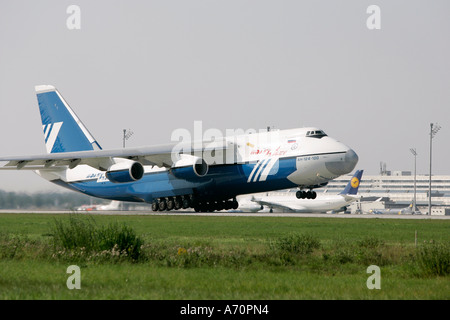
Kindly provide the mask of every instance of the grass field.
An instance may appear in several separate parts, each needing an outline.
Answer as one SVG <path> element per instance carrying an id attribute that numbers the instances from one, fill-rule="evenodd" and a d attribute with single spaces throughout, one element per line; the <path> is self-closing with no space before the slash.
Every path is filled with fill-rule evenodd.
<path id="1" fill-rule="evenodd" d="M 450 250 L 450 220 L 355 219 L 266 217 L 132 216 L 97 216 L 88 218 L 76 215 L 0 214 L 0 299 L 240 299 L 440 299 L 450 299 Z M 86 245 L 64 247 L 56 242 L 57 224 L 67 225 L 72 219 L 83 222 L 78 230 L 72 229 L 65 235 L 70 237 L 79 231 L 98 228 L 91 242 L 106 243 L 104 234 L 110 231 L 114 243 L 124 242 L 122 233 L 116 235 L 105 226 L 116 225 L 120 230 L 124 225 L 129 239 L 139 240 L 139 255 L 131 256 L 129 247 L 96 248 L 88 249 Z M 66 285 L 69 275 L 66 271 L 69 265 L 79 265 L 81 274 L 81 289 L 69 290 Z M 366 271 L 370 265 L 380 266 L 381 289 L 368 290 L 366 282 L 371 273 Z M 414 246 L 416 230 L 418 235 L 418 247 Z"/>

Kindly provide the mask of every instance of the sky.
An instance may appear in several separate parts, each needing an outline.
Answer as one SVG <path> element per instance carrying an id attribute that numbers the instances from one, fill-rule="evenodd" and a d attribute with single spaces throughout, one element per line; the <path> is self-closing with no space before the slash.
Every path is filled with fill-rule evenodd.
<path id="1" fill-rule="evenodd" d="M 46 152 L 34 85 L 50 84 L 55 86 L 104 149 L 121 148 L 123 129 L 131 129 L 134 133 L 126 143 L 131 147 L 168 143 L 174 130 L 183 128 L 193 131 L 195 121 L 202 121 L 203 130 L 215 128 L 224 132 L 228 129 L 262 129 L 268 126 L 280 129 L 315 126 L 354 149 L 359 157 L 358 169 L 364 169 L 366 174 L 379 174 L 381 161 L 390 170 L 414 171 L 414 159 L 409 148 L 417 149 L 417 173 L 429 173 L 430 123 L 438 123 L 441 128 L 433 140 L 433 174 L 450 175 L 448 142 L 450 137 L 450 36 L 450 1 L 380 1 L 218 0 L 90 1 L 2 0 L 0 4 L 0 156 L 41 154 Z M 33 192 L 62 190 L 29 171 L 1 171 L 0 190 Z M 372 5 L 378 5 L 379 13 L 367 10 Z M 70 5 L 78 6 L 79 14 L 69 9 Z"/>

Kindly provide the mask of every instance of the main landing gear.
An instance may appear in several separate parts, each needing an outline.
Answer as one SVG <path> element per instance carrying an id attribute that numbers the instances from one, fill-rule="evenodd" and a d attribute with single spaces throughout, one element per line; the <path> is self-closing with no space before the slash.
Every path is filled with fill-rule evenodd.
<path id="1" fill-rule="evenodd" d="M 314 199 L 318 196 L 317 195 L 315 191 L 302 191 L 300 190 L 296 192 L 296 197 L 299 199 Z"/>
<path id="2" fill-rule="evenodd" d="M 152 210 L 155 211 L 169 211 L 174 209 L 178 210 L 182 208 L 185 209 L 189 208 L 192 204 L 192 200 L 190 196 L 178 196 L 176 197 L 160 198 L 152 202 Z"/>
<path id="3" fill-rule="evenodd" d="M 191 195 L 184 195 L 186 196 L 166 197 L 157 199 L 152 202 L 152 211 L 166 211 L 177 210 L 181 209 L 194 208 L 196 212 L 211 212 L 215 211 L 224 210 L 237 209 L 239 205 L 235 198 L 231 200 L 200 201 L 196 199 Z"/>

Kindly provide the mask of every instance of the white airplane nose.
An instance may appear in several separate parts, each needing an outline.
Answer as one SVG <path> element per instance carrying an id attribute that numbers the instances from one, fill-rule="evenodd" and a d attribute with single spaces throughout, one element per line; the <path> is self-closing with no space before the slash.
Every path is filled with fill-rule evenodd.
<path id="1" fill-rule="evenodd" d="M 338 175 L 343 175 L 352 172 L 352 171 L 355 167 L 359 159 L 356 153 L 352 149 L 348 149 L 345 153 L 344 158 L 340 161 L 330 161 L 325 164 L 328 171 L 329 171 L 333 174 Z"/>

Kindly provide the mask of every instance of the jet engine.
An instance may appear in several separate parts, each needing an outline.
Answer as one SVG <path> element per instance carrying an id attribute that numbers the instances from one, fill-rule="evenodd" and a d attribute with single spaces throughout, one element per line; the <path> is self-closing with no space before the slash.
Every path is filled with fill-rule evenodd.
<path id="1" fill-rule="evenodd" d="M 144 169 L 142 164 L 138 162 L 130 160 L 124 160 L 125 161 L 121 161 L 110 166 L 105 175 L 111 182 L 116 183 L 122 183 L 131 182 L 139 180 L 143 177 L 144 173 Z"/>
<path id="2" fill-rule="evenodd" d="M 209 167 L 205 160 L 201 158 L 195 156 L 187 155 L 181 155 L 181 159 L 175 163 L 171 170 L 174 176 L 181 179 L 190 180 L 205 176 L 207 174 Z"/>

